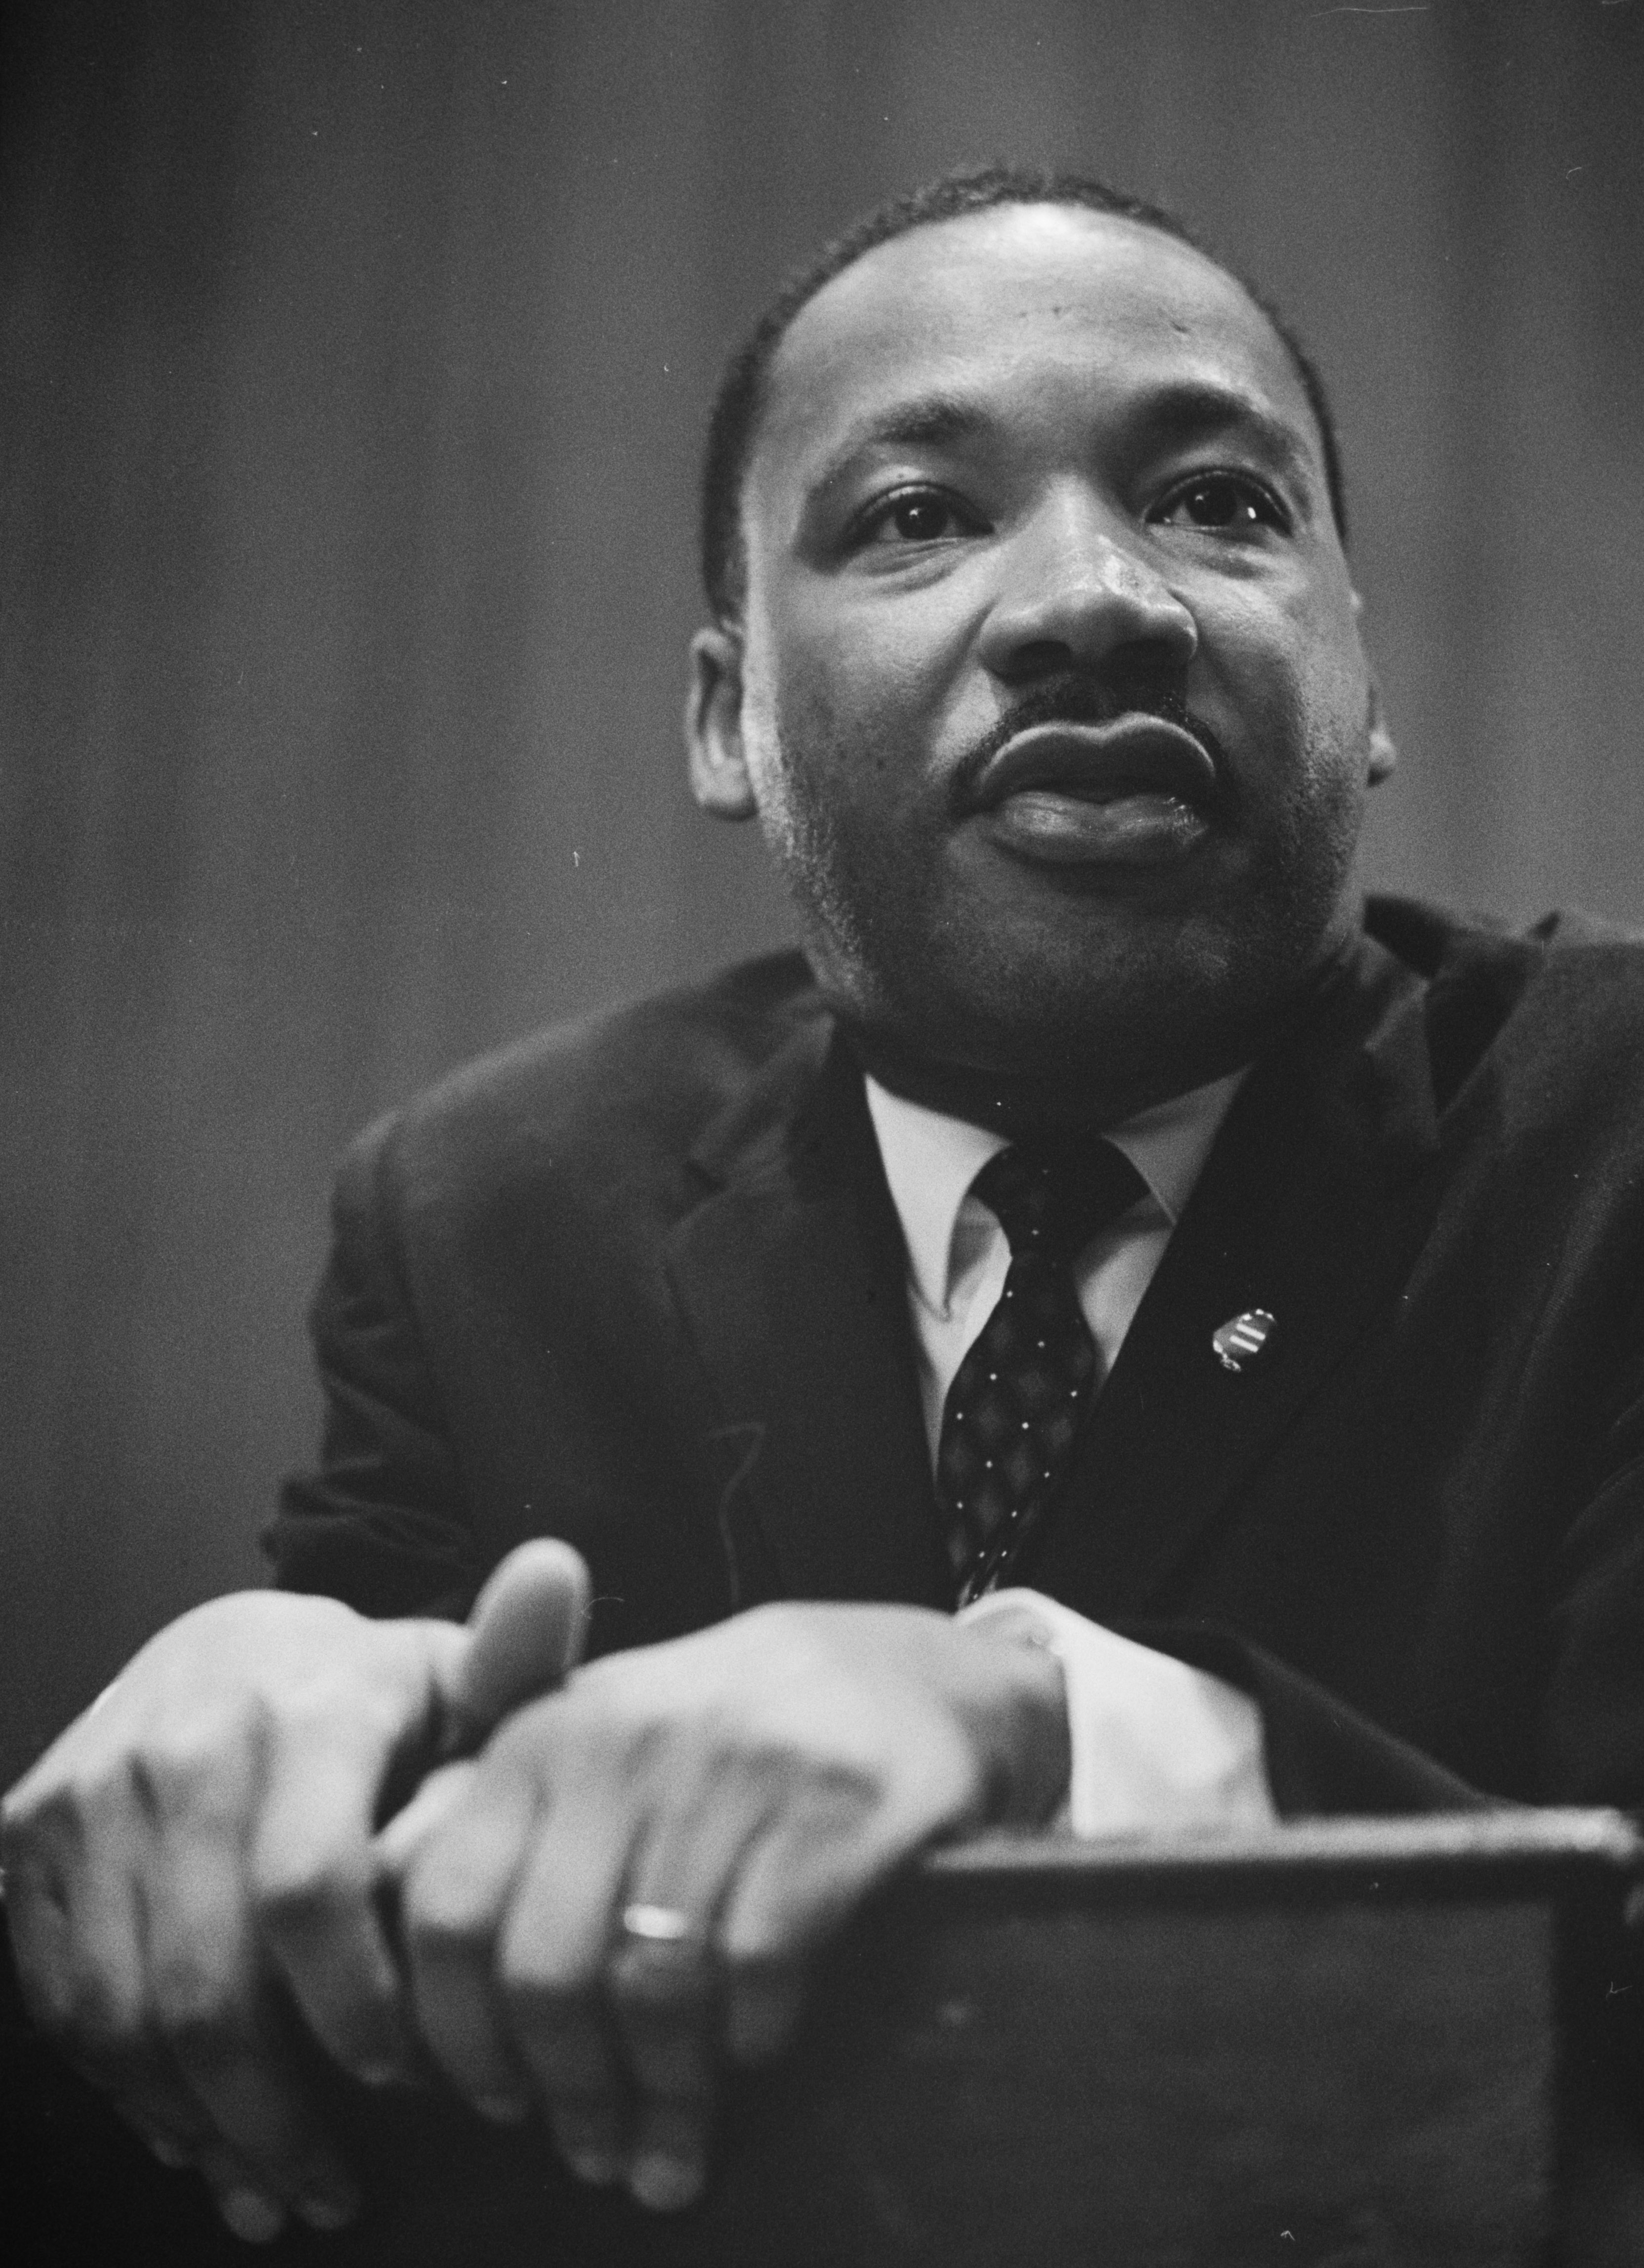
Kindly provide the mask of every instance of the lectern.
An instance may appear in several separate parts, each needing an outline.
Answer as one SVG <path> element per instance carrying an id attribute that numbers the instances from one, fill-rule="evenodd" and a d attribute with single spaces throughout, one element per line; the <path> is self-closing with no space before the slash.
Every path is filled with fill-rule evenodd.
<path id="1" fill-rule="evenodd" d="M 829 1957 L 800 2048 L 778 2071 L 736 2090 L 713 2191 L 697 2211 L 666 2221 L 569 2182 L 534 2134 L 494 2132 L 434 2095 L 388 2102 L 338 2088 L 335 2102 L 372 2197 L 367 2220 L 340 2239 L 294 2235 L 262 2257 L 372 2268 L 1597 2268 L 1644 2260 L 1644 2169 L 1604 2013 L 1644 1972 L 1629 1943 L 1644 1900 L 1644 1842 L 1611 1812 L 1511 1812 L 1297 1824 L 1256 1837 L 1080 1845 L 1052 1838 L 989 1840 L 931 1858 L 865 1915 Z M 254 2260 L 216 2229 L 187 2178 L 153 2170 L 14 2035 L 8 2068 L 34 2070 L 13 2110 L 41 2220 L 40 2263 Z"/>

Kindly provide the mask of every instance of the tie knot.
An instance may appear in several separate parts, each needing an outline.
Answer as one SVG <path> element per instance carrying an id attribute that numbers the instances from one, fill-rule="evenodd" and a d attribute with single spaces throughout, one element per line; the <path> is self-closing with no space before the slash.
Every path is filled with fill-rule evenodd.
<path id="1" fill-rule="evenodd" d="M 1034 1252 L 1067 1260 L 1145 1194 L 1146 1182 L 1126 1157 L 1105 1138 L 1086 1135 L 1024 1140 L 995 1155 L 974 1179 L 973 1191 L 999 1219 L 1014 1259 Z"/>

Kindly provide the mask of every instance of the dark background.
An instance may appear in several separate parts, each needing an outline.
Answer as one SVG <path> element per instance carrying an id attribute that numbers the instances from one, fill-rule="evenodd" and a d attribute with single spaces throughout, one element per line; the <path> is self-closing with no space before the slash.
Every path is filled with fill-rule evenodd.
<path id="1" fill-rule="evenodd" d="M 1405 765 L 1378 800 L 1368 874 L 1525 917 L 1561 900 L 1644 918 L 1644 0 L 1434 0 L 1431 6 L 1325 6 L 1281 0 L 157 0 L 18 6 L 6 18 L 0 179 L 0 1778 L 19 1766 L 160 1618 L 210 1592 L 256 1580 L 255 1530 L 314 1426 L 299 1311 L 320 1261 L 328 1167 L 350 1130 L 453 1062 L 536 1023 L 695 971 L 784 931 L 755 839 L 697 820 L 683 790 L 676 723 L 685 639 L 698 616 L 691 532 L 697 436 L 719 357 L 786 268 L 865 203 L 955 162 L 1004 156 L 1088 167 L 1181 208 L 1287 306 L 1334 379 L 1348 454 L 1358 569 Z"/>

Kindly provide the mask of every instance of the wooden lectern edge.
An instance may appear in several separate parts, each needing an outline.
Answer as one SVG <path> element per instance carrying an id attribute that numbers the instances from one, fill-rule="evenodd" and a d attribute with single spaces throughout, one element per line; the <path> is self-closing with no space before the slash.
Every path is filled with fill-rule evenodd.
<path id="1" fill-rule="evenodd" d="M 1189 1830 L 1078 1839 L 1065 1834 L 993 1833 L 925 1854 L 902 1886 L 921 1909 L 1080 1907 L 1152 1903 L 1309 1903 L 1362 1896 L 1442 1900 L 1559 1892 L 1619 1898 L 1644 1880 L 1644 1834 L 1626 1814 L 1606 1808 L 1524 1808 L 1483 1812 L 1309 1819 L 1257 1830 Z"/>

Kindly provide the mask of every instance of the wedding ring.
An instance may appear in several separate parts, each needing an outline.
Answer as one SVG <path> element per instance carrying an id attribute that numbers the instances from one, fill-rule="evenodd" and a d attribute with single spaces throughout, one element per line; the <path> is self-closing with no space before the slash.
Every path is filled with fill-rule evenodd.
<path id="1" fill-rule="evenodd" d="M 649 1944 L 667 1946 L 693 1946 L 701 1941 L 701 1933 L 683 1911 L 661 1905 L 635 1902 L 623 1908 L 620 1918 L 620 1928 L 626 1938 Z"/>

